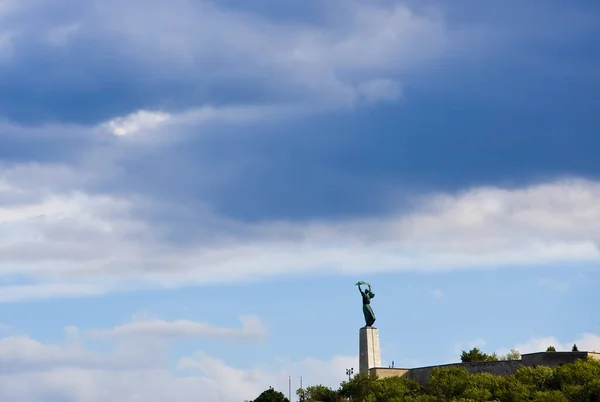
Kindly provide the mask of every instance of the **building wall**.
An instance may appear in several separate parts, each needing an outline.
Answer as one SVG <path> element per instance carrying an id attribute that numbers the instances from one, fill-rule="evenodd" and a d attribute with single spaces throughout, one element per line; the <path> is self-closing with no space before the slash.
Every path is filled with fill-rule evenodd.
<path id="1" fill-rule="evenodd" d="M 431 371 L 436 367 L 444 368 L 457 367 L 465 367 L 470 374 L 483 373 L 488 373 L 496 375 L 505 375 L 512 374 L 521 367 L 526 366 L 541 366 L 556 367 L 563 364 L 570 363 L 583 358 L 590 357 L 600 360 L 600 353 L 584 352 L 539 352 L 541 353 L 523 354 L 521 360 L 515 360 L 487 362 L 458 363 L 409 369 L 395 368 L 386 368 L 380 367 L 371 369 L 369 372 L 378 378 L 383 378 L 395 376 L 405 377 L 424 385 L 428 380 Z"/>
<path id="2" fill-rule="evenodd" d="M 464 363 L 449 364 L 445 365 L 424 367 L 420 368 L 410 369 L 406 375 L 406 378 L 416 381 L 422 384 L 426 383 L 432 370 L 436 367 L 446 368 L 455 367 L 461 367 L 466 369 L 470 374 L 483 373 L 488 373 L 498 375 L 505 375 L 514 373 L 518 368 L 522 366 L 521 362 L 518 360 L 512 360 L 510 361 L 482 362 Z"/>
<path id="3" fill-rule="evenodd" d="M 370 374 L 375 376 L 378 378 L 399 377 L 403 377 L 410 371 L 409 369 L 393 368 L 386 368 L 380 367 L 382 368 L 373 368 L 370 370 Z"/>
<path id="4" fill-rule="evenodd" d="M 574 362 L 575 360 L 585 358 L 589 356 L 596 359 L 600 359 L 600 353 L 586 352 L 542 352 L 538 353 L 526 354 L 522 356 L 523 365 L 528 366 L 544 366 L 555 367 L 564 364 Z"/>

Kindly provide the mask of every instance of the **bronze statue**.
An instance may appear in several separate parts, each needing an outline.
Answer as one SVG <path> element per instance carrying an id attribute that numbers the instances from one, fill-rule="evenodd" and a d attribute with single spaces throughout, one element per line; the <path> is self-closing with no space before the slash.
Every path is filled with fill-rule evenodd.
<path id="1" fill-rule="evenodd" d="M 371 286 L 368 282 L 361 281 L 356 283 L 360 292 L 362 296 L 363 308 L 363 312 L 366 324 L 366 327 L 370 327 L 374 324 L 375 320 L 375 315 L 370 305 L 370 300 L 376 296 L 372 291 Z M 362 291 L 361 285 L 365 285 L 369 288 Z"/>

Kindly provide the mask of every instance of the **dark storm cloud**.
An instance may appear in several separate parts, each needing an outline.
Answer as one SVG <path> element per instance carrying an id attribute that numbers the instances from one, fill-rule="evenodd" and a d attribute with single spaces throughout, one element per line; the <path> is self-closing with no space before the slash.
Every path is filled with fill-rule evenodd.
<path id="1" fill-rule="evenodd" d="M 381 213 L 402 207 L 403 196 L 409 197 L 422 191 L 454 191 L 477 185 L 519 186 L 563 176 L 599 177 L 600 171 L 597 155 L 600 143 L 596 128 L 600 122 L 586 108 L 562 110 L 550 114 L 520 111 L 526 104 L 518 102 L 511 108 L 497 108 L 498 103 L 483 106 L 478 98 L 450 104 L 426 97 L 419 99 L 415 99 L 408 105 L 335 118 L 328 117 L 307 122 L 298 122 L 292 127 L 271 127 L 252 137 L 221 136 L 217 138 L 190 140 L 163 160 L 168 169 L 164 169 L 147 160 L 142 167 L 128 169 L 164 182 L 169 194 L 188 206 L 207 201 L 217 212 L 242 220 L 330 218 L 362 214 Z M 137 183 L 146 183 L 150 191 L 151 181 L 138 178 Z M 207 184 L 205 172 L 216 180 Z M 543 99 L 528 99 L 534 103 Z"/>
<path id="2" fill-rule="evenodd" d="M 425 191 L 455 191 L 479 185 L 519 186 L 566 176 L 600 178 L 599 148 L 600 100 L 596 95 L 600 88 L 600 46 L 588 26 L 569 29 L 574 23 L 570 20 L 560 26 L 570 40 L 566 42 L 525 34 L 512 46 L 505 46 L 482 57 L 455 59 L 434 70 L 416 72 L 405 88 L 406 101 L 398 104 L 318 116 L 290 122 L 253 127 L 251 136 L 223 133 L 213 136 L 191 135 L 186 142 L 169 151 L 174 170 L 160 170 L 149 161 L 137 172 L 154 171 L 153 177 L 162 177 L 169 189 L 183 204 L 190 206 L 201 201 L 219 213 L 242 220 L 337 218 L 381 213 L 405 207 L 406 198 Z M 207 170 L 215 180 L 209 183 L 196 177 Z M 537 32 L 547 25 L 542 21 Z M 544 44 L 535 49 L 531 43 Z M 586 15 L 583 26 L 591 20 Z"/>
<path id="3" fill-rule="evenodd" d="M 338 2 L 348 9 L 342 19 L 330 7 L 320 8 L 335 28 L 325 27 L 322 21 L 310 22 L 308 17 L 280 20 L 272 13 L 260 14 L 262 7 L 224 8 L 222 4 L 176 0 L 167 4 L 156 0 L 150 2 L 134 1 L 124 3 L 111 0 L 100 2 L 63 0 L 57 3 L 16 2 L 1 15 L 3 44 L 0 62 L 0 116 L 22 125 L 33 125 L 57 122 L 91 125 L 141 109 L 159 109 L 172 112 L 204 104 L 214 105 L 314 100 L 316 92 L 321 99 L 338 96 L 352 96 L 354 86 L 373 77 L 365 69 L 352 47 L 377 40 L 375 29 L 386 23 L 394 31 L 398 22 L 409 24 L 409 31 L 386 44 L 390 51 L 377 54 L 382 60 L 370 60 L 378 74 L 391 67 L 379 68 L 396 58 L 419 59 L 428 53 L 413 45 L 407 37 L 418 34 L 436 52 L 442 33 L 437 25 L 425 17 L 399 12 L 390 17 L 378 9 L 356 27 L 354 19 L 361 15 L 361 6 L 346 0 Z M 337 56 L 330 56 L 328 47 L 340 46 Z M 343 81 L 335 71 L 339 67 L 346 68 Z"/>
<path id="4" fill-rule="evenodd" d="M 516 3 L 510 3 L 513 14 L 480 8 L 467 12 L 474 3 L 459 2 L 455 9 L 447 7 L 450 25 L 485 21 L 490 47 L 479 54 L 458 54 L 436 66 L 411 72 L 404 86 L 404 103 L 341 111 L 306 118 L 222 128 L 189 129 L 181 141 L 154 148 L 120 144 L 115 138 L 102 142 L 120 172 L 87 184 L 93 192 L 142 194 L 158 201 L 165 207 L 138 210 L 166 226 L 165 234 L 177 238 L 198 231 L 205 214 L 214 212 L 240 220 L 336 218 L 380 213 L 402 207 L 403 198 L 424 191 L 452 191 L 476 185 L 518 185 L 569 174 L 596 178 L 600 172 L 597 154 L 600 101 L 596 95 L 600 89 L 598 47 L 589 13 L 578 27 L 573 13 L 563 21 L 549 4 L 539 12 L 555 20 L 530 20 L 529 31 L 524 21 L 535 13 L 530 9 L 522 16 Z M 209 73 L 205 61 L 182 68 L 177 63 L 134 57 L 130 42 L 117 31 L 93 31 L 93 24 L 65 45 L 51 50 L 34 35 L 20 39 L 12 62 L 1 70 L 0 107 L 4 115 L 25 125 L 49 120 L 93 124 L 143 108 L 161 108 L 174 111 L 209 100 L 215 104 L 258 102 L 288 96 L 279 79 L 267 80 L 270 71 L 223 75 L 217 72 L 228 58 L 218 59 Z M 7 131 L 3 139 L 2 159 L 13 160 L 29 154 L 31 159 L 71 159 L 81 164 L 73 155 L 84 156 L 102 140 L 83 131 L 50 139 L 38 137 L 25 141 Z M 556 35 L 539 35 L 554 23 L 569 41 L 559 42 Z M 297 20 L 312 19 L 310 10 L 302 8 Z M 513 21 L 519 22 L 519 35 L 510 30 Z M 85 16 L 92 12 L 84 7 L 77 12 Z M 258 4 L 251 11 L 264 12 Z"/>

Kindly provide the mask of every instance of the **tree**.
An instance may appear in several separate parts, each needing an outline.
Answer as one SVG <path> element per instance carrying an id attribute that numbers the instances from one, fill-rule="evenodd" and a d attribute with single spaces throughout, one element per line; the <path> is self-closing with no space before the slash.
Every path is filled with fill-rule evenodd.
<path id="1" fill-rule="evenodd" d="M 521 359 L 521 355 L 520 352 L 514 349 L 511 349 L 509 353 L 506 356 L 506 360 L 519 360 Z"/>
<path id="2" fill-rule="evenodd" d="M 574 344 L 572 348 L 573 353 L 574 352 L 577 352 L 578 350 L 578 348 L 576 344 Z"/>
<path id="3" fill-rule="evenodd" d="M 586 359 L 579 359 L 574 362 L 556 367 L 552 379 L 552 384 L 555 389 L 561 389 L 565 386 L 583 386 L 590 383 L 595 380 L 600 379 L 600 361 L 592 358 L 588 358 Z"/>
<path id="4" fill-rule="evenodd" d="M 338 402 L 340 398 L 339 392 L 328 387 L 321 385 L 316 385 L 314 386 L 310 386 L 304 389 L 298 389 L 296 393 L 298 396 L 300 402 Z"/>
<path id="5" fill-rule="evenodd" d="M 427 393 L 436 397 L 440 400 L 446 400 L 448 401 L 461 396 L 469 386 L 469 380 L 470 380 L 468 371 L 462 367 L 456 367 L 444 368 L 436 367 L 432 369 L 426 388 Z"/>
<path id="6" fill-rule="evenodd" d="M 549 384 L 554 374 L 554 370 L 552 368 L 545 366 L 538 366 L 536 367 L 520 367 L 513 375 L 517 381 L 532 390 L 539 390 L 541 391 L 549 389 Z"/>
<path id="7" fill-rule="evenodd" d="M 355 402 L 399 402 L 412 400 L 409 397 L 417 396 L 421 391 L 421 387 L 417 382 L 401 377 L 390 377 L 377 379 L 367 374 L 359 374 L 348 381 L 342 382 L 338 391 L 338 395 L 343 398 L 349 398 Z"/>
<path id="8" fill-rule="evenodd" d="M 500 376 L 487 373 L 478 373 L 469 376 L 469 381 L 467 387 L 461 396 L 474 401 L 479 401 L 498 400 L 497 396 L 504 383 L 504 378 Z"/>
<path id="9" fill-rule="evenodd" d="M 499 361 L 497 356 L 496 353 L 489 355 L 482 352 L 477 348 L 475 347 L 468 352 L 463 350 L 461 355 L 461 359 L 462 363 L 473 362 Z"/>
<path id="10" fill-rule="evenodd" d="M 499 360 L 520 360 L 521 358 L 520 352 L 514 349 L 512 349 L 505 355 L 503 355 L 499 356 Z"/>
<path id="11" fill-rule="evenodd" d="M 526 401 L 530 399 L 531 393 L 531 388 L 526 385 L 522 383 L 513 375 L 508 376 L 504 377 L 500 388 L 496 392 L 494 396 L 497 400 L 502 401 Z"/>
<path id="12" fill-rule="evenodd" d="M 268 387 L 270 388 L 264 391 L 253 401 L 251 402 L 290 402 L 288 398 L 286 398 L 284 394 L 280 392 L 275 390 L 271 387 Z"/>
<path id="13" fill-rule="evenodd" d="M 598 381 L 600 378 L 600 361 L 591 358 L 579 359 L 572 363 L 562 365 L 555 368 L 553 376 L 550 383 L 550 387 L 555 390 L 560 391 L 571 401 L 582 402 L 587 402 L 598 401 L 597 396 L 600 396 L 600 389 Z"/>
<path id="14" fill-rule="evenodd" d="M 539 391 L 534 393 L 532 398 L 533 402 L 569 402 L 570 400 L 560 391 L 553 390 L 551 391 Z"/>
<path id="15" fill-rule="evenodd" d="M 337 391 L 322 385 L 312 386 L 297 392 L 301 402 L 341 402 L 348 398 L 353 402 L 433 402 L 438 401 L 471 402 L 487 401 L 506 402 L 526 401 L 535 402 L 600 402 L 600 360 L 587 358 L 553 368 L 547 366 L 521 367 L 513 374 L 497 375 L 486 373 L 470 374 L 466 367 L 436 367 L 431 370 L 428 383 L 422 386 L 416 382 L 403 377 L 376 378 L 365 373 L 360 374 L 342 383 Z M 270 388 L 252 402 L 288 402 L 284 395 Z M 476 350 L 471 354 L 480 359 L 484 354 Z"/>
<path id="16" fill-rule="evenodd" d="M 580 393 L 580 400 L 591 401 L 600 401 L 600 379 L 588 383 L 583 387 Z"/>
<path id="17" fill-rule="evenodd" d="M 554 346 L 548 346 L 548 349 L 547 347 L 546 352 L 556 352 L 556 350 Z"/>

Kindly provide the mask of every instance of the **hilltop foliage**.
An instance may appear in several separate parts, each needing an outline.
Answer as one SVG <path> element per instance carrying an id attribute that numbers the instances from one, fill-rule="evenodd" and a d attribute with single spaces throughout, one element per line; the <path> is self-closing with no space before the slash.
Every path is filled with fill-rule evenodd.
<path id="1" fill-rule="evenodd" d="M 249 402 L 290 402 L 288 398 L 286 398 L 284 394 L 280 392 L 275 390 L 271 386 L 269 388 L 261 393 L 257 398 Z"/>
<path id="2" fill-rule="evenodd" d="M 510 352 L 505 355 L 499 356 L 495 353 L 489 354 L 484 353 L 475 347 L 468 352 L 462 350 L 461 358 L 461 362 L 465 363 L 472 362 L 484 362 L 504 360 L 519 360 L 521 357 L 520 353 L 515 349 L 511 349 Z"/>
<path id="3" fill-rule="evenodd" d="M 570 401 L 577 402 L 600 402 L 600 361 L 588 358 L 554 368 L 542 366 L 534 367 L 521 367 L 512 375 L 500 376 L 486 373 L 470 374 L 463 367 L 433 368 L 427 384 L 422 386 L 416 382 L 400 377 L 392 377 L 376 379 L 367 375 L 357 375 L 348 381 L 342 382 L 337 390 L 322 385 L 312 386 L 296 392 L 300 402 L 336 402 L 347 401 L 349 397 L 354 402 L 418 402 L 447 401 L 465 402 L 486 401 L 510 402 L 515 401 L 554 402 Z"/>

